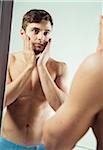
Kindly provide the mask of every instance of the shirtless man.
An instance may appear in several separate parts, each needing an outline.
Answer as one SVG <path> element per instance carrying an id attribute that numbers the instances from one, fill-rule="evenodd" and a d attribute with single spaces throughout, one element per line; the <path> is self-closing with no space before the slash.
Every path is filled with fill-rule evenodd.
<path id="1" fill-rule="evenodd" d="M 84 61 L 80 66 L 74 78 L 70 92 L 68 98 L 64 103 L 58 110 L 54 116 L 48 120 L 47 121 L 44 127 L 43 134 L 43 142 L 47 150 L 72 150 L 75 145 L 80 138 L 88 131 L 89 127 L 92 127 L 93 130 L 97 140 L 97 150 L 103 150 L 103 17 L 101 17 L 100 30 L 99 46 L 96 53 L 93 54 L 87 57 Z"/>
<path id="2" fill-rule="evenodd" d="M 16 53 L 11 54 L 9 58 L 7 82 L 5 96 L 5 107 L 7 107 L 7 111 L 5 115 L 3 120 L 2 131 L 2 136 L 0 139 L 0 149 L 5 150 L 9 148 L 11 150 L 16 148 L 20 150 L 28 148 L 38 150 L 43 148 L 43 144 L 39 145 L 41 143 L 43 127 L 45 122 L 50 116 L 53 112 L 57 110 L 63 102 L 64 97 L 66 97 L 67 93 L 66 83 L 67 71 L 67 66 L 64 62 L 59 62 L 49 57 L 49 49 L 51 41 L 51 37 L 50 34 L 52 30 L 53 24 L 52 18 L 49 13 L 44 10 L 38 10 L 34 9 L 36 10 L 31 10 L 24 15 L 22 23 L 21 35 L 23 39 L 24 43 L 24 47 L 23 51 Z"/>

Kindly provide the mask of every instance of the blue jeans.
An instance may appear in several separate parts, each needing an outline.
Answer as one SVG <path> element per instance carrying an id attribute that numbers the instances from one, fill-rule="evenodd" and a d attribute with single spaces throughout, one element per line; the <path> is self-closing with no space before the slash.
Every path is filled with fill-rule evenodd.
<path id="1" fill-rule="evenodd" d="M 13 142 L 6 139 L 2 137 L 0 137 L 0 150 L 46 150 L 43 144 L 41 144 L 30 146 L 25 146 L 14 143 Z"/>

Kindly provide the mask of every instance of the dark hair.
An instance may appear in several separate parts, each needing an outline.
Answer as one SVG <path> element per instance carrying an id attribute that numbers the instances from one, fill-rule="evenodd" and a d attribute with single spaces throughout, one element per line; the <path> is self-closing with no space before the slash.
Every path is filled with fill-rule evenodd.
<path id="1" fill-rule="evenodd" d="M 25 30 L 29 22 L 30 23 L 35 23 L 33 22 L 38 23 L 39 23 L 43 20 L 50 21 L 50 22 L 53 27 L 53 21 L 51 15 L 46 11 L 44 10 L 34 9 L 29 11 L 23 16 L 22 23 L 22 28 Z"/>

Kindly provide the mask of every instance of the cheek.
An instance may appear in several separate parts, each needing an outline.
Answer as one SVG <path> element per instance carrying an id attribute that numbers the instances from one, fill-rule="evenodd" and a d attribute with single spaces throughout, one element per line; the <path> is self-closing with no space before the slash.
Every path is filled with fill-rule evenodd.
<path id="1" fill-rule="evenodd" d="M 27 32 L 25 33 L 29 36 L 27 37 L 30 37 L 31 40 L 35 40 L 36 39 L 36 35 L 32 32 Z"/>
<path id="2" fill-rule="evenodd" d="M 26 30 L 26 35 L 29 37 L 31 37 L 31 32 L 27 31 Z"/>
<path id="3" fill-rule="evenodd" d="M 37 36 L 35 35 L 31 35 L 30 38 L 33 43 L 37 38 Z"/>
<path id="4" fill-rule="evenodd" d="M 32 35 L 31 33 L 30 38 L 31 42 L 33 42 L 33 43 L 37 40 L 37 36 L 36 35 Z"/>
<path id="5" fill-rule="evenodd" d="M 46 37 L 46 41 L 49 41 L 49 39 L 52 39 L 52 33 L 51 33 L 47 36 Z"/>
<path id="6" fill-rule="evenodd" d="M 45 36 L 45 41 L 48 42 L 51 37 L 52 36 L 47 36 L 46 38 Z"/>

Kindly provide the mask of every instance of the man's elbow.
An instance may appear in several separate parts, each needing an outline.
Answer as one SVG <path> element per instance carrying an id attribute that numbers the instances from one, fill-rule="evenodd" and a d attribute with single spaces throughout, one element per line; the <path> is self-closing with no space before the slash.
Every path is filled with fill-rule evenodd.
<path id="1" fill-rule="evenodd" d="M 47 121 L 44 127 L 43 132 L 42 143 L 45 145 L 46 149 L 47 150 L 56 150 L 55 147 L 54 143 L 55 145 L 54 139 L 52 135 L 51 131 L 49 127 L 49 122 Z"/>
<path id="2" fill-rule="evenodd" d="M 72 150 L 75 146 L 75 144 L 72 144 L 74 143 L 70 141 L 68 137 L 62 137 L 62 135 L 60 136 L 57 135 L 54 131 L 51 125 L 50 120 L 48 120 L 45 125 L 43 130 L 43 134 L 42 141 L 46 149 L 47 150 Z"/>
<path id="3" fill-rule="evenodd" d="M 62 104 L 60 100 L 56 98 L 54 98 L 53 102 L 52 99 L 49 103 L 49 104 L 55 112 L 57 111 Z"/>
<path id="4" fill-rule="evenodd" d="M 4 108 L 10 105 L 12 101 L 11 95 L 10 97 L 9 94 L 5 94 L 4 98 L 3 105 Z"/>

